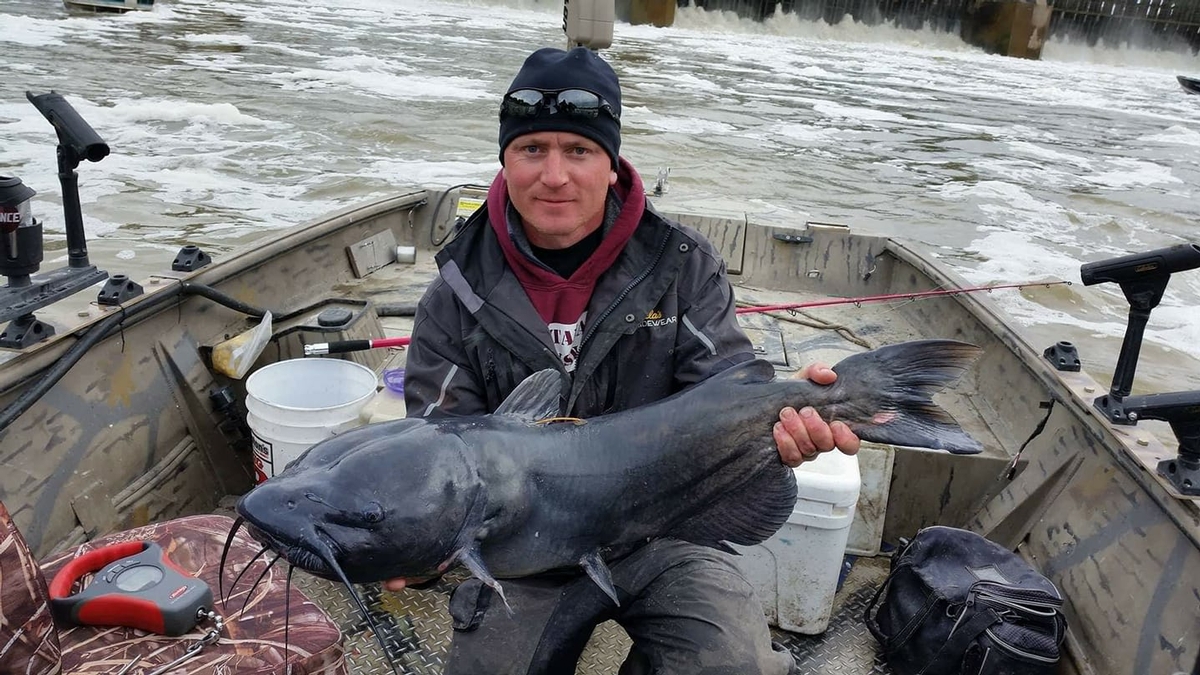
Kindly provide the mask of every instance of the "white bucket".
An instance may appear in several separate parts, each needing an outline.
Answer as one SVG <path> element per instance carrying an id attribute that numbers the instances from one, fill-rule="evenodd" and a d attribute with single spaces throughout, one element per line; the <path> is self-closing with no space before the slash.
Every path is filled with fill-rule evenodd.
<path id="1" fill-rule="evenodd" d="M 280 472 L 308 448 L 318 442 L 359 424 L 359 411 L 376 392 L 377 376 L 371 369 L 348 360 L 328 358 L 302 358 L 277 362 L 257 370 L 246 380 L 248 421 L 252 433 L 256 481 L 261 482 Z"/>

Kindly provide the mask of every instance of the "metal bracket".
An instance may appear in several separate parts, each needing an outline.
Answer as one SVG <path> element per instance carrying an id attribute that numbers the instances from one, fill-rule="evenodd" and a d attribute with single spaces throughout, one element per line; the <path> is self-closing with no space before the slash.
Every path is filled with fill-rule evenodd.
<path id="1" fill-rule="evenodd" d="M 31 312 L 16 318 L 0 334 L 0 347 L 14 349 L 23 349 L 55 334 L 54 327 L 37 319 Z"/>
<path id="2" fill-rule="evenodd" d="M 142 286 L 131 280 L 125 275 L 112 275 L 98 294 L 97 303 L 103 306 L 117 306 L 133 298 L 140 296 L 144 292 Z"/>
<path id="3" fill-rule="evenodd" d="M 1057 370 L 1062 371 L 1079 372 L 1081 369 L 1081 363 L 1076 347 L 1070 341 L 1060 341 L 1053 345 L 1045 349 L 1043 355 Z"/>
<path id="4" fill-rule="evenodd" d="M 793 244 L 808 244 L 814 241 L 812 236 L 795 234 L 779 233 L 775 233 L 771 236 L 776 240 L 784 243 Z"/>
<path id="5" fill-rule="evenodd" d="M 383 267 L 397 261 L 398 255 L 396 237 L 389 228 L 346 247 L 353 273 L 356 278 L 362 278 Z"/>
<path id="6" fill-rule="evenodd" d="M 195 245 L 185 245 L 181 249 L 172 263 L 172 270 L 178 272 L 189 272 L 194 271 L 210 264 L 212 260 L 210 256 Z"/>

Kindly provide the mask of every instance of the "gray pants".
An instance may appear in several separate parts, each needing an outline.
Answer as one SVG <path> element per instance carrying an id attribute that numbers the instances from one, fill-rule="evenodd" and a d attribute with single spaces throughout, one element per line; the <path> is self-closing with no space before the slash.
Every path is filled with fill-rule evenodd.
<path id="1" fill-rule="evenodd" d="M 577 661 L 595 626 L 609 618 L 618 622 L 635 643 L 619 675 L 788 675 L 795 666 L 790 653 L 773 645 L 761 605 L 748 581 L 725 552 L 676 540 L 656 540 L 609 566 L 622 605 L 618 608 L 586 575 L 568 577 L 548 575 L 525 579 L 500 581 L 513 612 L 509 614 L 499 596 L 474 578 L 462 583 L 451 596 L 450 609 L 455 628 L 445 675 L 560 675 L 574 673 Z"/>

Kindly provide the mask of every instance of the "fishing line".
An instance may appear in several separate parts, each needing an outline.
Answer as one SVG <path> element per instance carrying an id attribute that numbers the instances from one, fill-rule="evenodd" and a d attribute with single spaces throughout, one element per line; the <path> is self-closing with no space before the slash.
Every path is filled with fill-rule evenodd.
<path id="1" fill-rule="evenodd" d="M 848 341 L 869 350 L 875 348 L 871 343 L 855 334 L 852 328 L 843 324 L 834 323 L 798 309 L 779 310 L 786 311 L 789 315 L 772 315 L 775 320 L 784 321 L 822 330 L 832 330 Z M 751 308 L 758 307 L 751 303 L 738 301 L 738 306 Z"/>

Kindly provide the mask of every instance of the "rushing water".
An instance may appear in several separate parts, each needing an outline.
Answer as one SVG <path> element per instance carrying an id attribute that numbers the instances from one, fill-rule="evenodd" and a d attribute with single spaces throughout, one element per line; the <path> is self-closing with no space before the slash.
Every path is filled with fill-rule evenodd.
<path id="1" fill-rule="evenodd" d="M 1186 241 L 1199 242 L 1200 97 L 1183 93 L 1174 75 L 1200 73 L 1200 60 L 1188 54 L 1048 45 L 1040 62 L 984 55 L 948 34 L 802 22 L 787 16 L 760 23 L 684 8 L 672 29 L 616 25 L 615 46 L 604 52 L 621 76 L 625 94 L 623 152 L 651 183 L 660 169 L 670 168 L 668 200 L 691 210 L 747 211 L 772 222 L 830 221 L 923 242 L 972 284 L 1078 279 L 1080 263 Z M 497 169 L 496 102 L 525 55 L 538 45 L 562 46 L 561 5 L 427 0 L 160 0 L 153 11 L 116 15 L 75 14 L 52 0 L 0 0 L 0 173 L 16 174 L 40 193 L 34 209 L 57 238 L 43 268 L 62 265 L 62 231 L 52 129 L 25 98 L 25 90 L 62 92 L 112 147 L 112 156 L 78 170 L 92 258 L 118 257 L 110 272 L 137 275 L 166 267 L 181 243 L 196 243 L 219 252 L 346 205 L 408 187 L 489 181 Z M 1038 346 L 1066 339 L 1080 344 L 1086 368 L 1107 384 L 1124 329 L 1126 305 L 1117 288 L 1076 285 L 993 293 Z M 1176 275 L 1161 306 L 1152 315 L 1134 392 L 1200 389 L 1200 271 Z"/>

